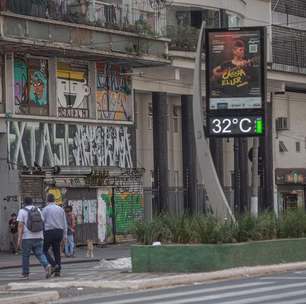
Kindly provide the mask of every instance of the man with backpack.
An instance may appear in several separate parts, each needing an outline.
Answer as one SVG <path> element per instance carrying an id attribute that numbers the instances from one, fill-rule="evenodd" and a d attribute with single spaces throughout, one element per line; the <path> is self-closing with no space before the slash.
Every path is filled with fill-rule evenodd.
<path id="1" fill-rule="evenodd" d="M 51 275 L 51 266 L 48 262 L 46 257 L 43 252 L 43 236 L 44 220 L 41 212 L 38 208 L 33 205 L 33 200 L 29 197 L 24 198 L 24 208 L 20 209 L 18 215 L 17 219 L 18 223 L 18 235 L 17 248 L 21 247 L 22 251 L 22 277 L 28 279 L 29 277 L 29 266 L 30 256 L 32 251 L 40 263 L 45 269 L 46 277 L 48 279 Z"/>
<path id="2" fill-rule="evenodd" d="M 47 196 L 47 205 L 42 211 L 45 221 L 44 238 L 44 242 L 43 249 L 46 256 L 48 260 L 52 267 L 52 271 L 56 277 L 60 276 L 61 266 L 61 243 L 63 239 L 66 243 L 67 237 L 67 227 L 66 216 L 64 211 L 61 207 L 57 206 L 55 202 L 55 198 L 53 194 L 49 193 Z M 53 258 L 50 254 L 49 249 L 51 246 L 54 256 Z"/>

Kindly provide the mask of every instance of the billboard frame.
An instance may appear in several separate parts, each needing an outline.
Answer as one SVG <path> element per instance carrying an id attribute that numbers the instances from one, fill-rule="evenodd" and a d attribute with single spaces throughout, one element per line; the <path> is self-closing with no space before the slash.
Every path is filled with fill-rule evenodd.
<path id="1" fill-rule="evenodd" d="M 264 136 L 266 123 L 265 122 L 265 113 L 267 94 L 267 45 L 266 41 L 267 33 L 266 27 L 262 26 L 257 26 L 255 27 L 243 27 L 206 29 L 205 34 L 205 65 L 206 69 L 205 73 L 206 93 L 206 125 L 209 129 L 209 119 L 213 118 L 230 117 L 237 116 L 235 117 L 254 116 L 261 116 L 263 120 L 264 130 L 263 134 L 235 134 L 237 135 L 229 134 L 214 135 L 208 129 L 206 133 L 209 137 L 243 137 Z M 209 38 L 211 33 L 236 33 L 253 32 L 259 32 L 260 36 L 260 48 L 259 52 L 260 58 L 260 83 L 259 81 L 260 88 L 261 108 L 255 108 L 231 109 L 226 108 L 222 109 L 210 109 L 211 97 L 211 80 L 210 76 L 212 67 L 211 66 L 211 58 Z"/>

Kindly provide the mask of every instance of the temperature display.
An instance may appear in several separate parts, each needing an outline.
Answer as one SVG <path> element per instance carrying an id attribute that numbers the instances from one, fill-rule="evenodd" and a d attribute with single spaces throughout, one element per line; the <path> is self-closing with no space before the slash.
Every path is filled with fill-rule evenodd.
<path id="1" fill-rule="evenodd" d="M 209 136 L 229 137 L 234 136 L 260 136 L 264 135 L 264 121 L 263 117 L 259 115 L 255 116 L 249 116 L 245 116 L 221 117 L 209 117 L 207 121 L 209 122 L 207 127 Z"/>

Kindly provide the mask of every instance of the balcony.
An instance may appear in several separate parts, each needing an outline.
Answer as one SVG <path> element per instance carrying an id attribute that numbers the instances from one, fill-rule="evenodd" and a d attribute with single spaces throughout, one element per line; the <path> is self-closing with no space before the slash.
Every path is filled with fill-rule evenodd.
<path id="1" fill-rule="evenodd" d="M 93 26 L 113 29 L 125 31 L 145 34 L 153 36 L 160 36 L 159 17 L 155 15 L 154 9 L 149 6 L 145 7 L 133 6 L 121 3 L 123 1 L 116 1 L 116 5 L 112 3 L 115 1 L 85 0 L 2 0 L 1 10 L 11 12 L 17 14 L 42 18 Z"/>
<path id="2" fill-rule="evenodd" d="M 7 52 L 22 52 L 34 55 L 57 56 L 68 56 L 72 58 L 77 58 L 93 60 L 99 60 L 107 58 L 124 60 L 135 66 L 159 65 L 170 63 L 166 59 L 169 40 L 162 38 L 158 35 L 159 25 L 159 17 L 152 13 L 149 7 L 142 10 L 135 8 L 131 9 L 128 5 L 112 5 L 113 1 L 83 0 L 0 0 L 0 26 L 3 30 L 0 39 L 0 50 Z"/>
<path id="3" fill-rule="evenodd" d="M 273 58 L 273 62 L 272 69 L 285 72 L 299 73 L 306 74 L 306 56 L 305 52 L 306 46 L 306 31 L 294 29 L 282 26 L 272 26 L 272 42 Z"/>

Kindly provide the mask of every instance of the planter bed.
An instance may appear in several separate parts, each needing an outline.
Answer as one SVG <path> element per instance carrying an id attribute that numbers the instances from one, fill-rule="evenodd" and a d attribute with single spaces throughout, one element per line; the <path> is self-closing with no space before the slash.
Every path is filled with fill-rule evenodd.
<path id="1" fill-rule="evenodd" d="M 180 273 L 189 272 L 205 272 L 245 266 L 252 266 L 276 264 L 302 261 L 306 261 L 306 238 L 298 239 L 285 239 L 229 244 L 198 244 L 190 245 L 176 244 L 156 246 L 142 245 L 135 245 L 131 247 L 132 267 L 133 272 L 176 272 Z"/>

